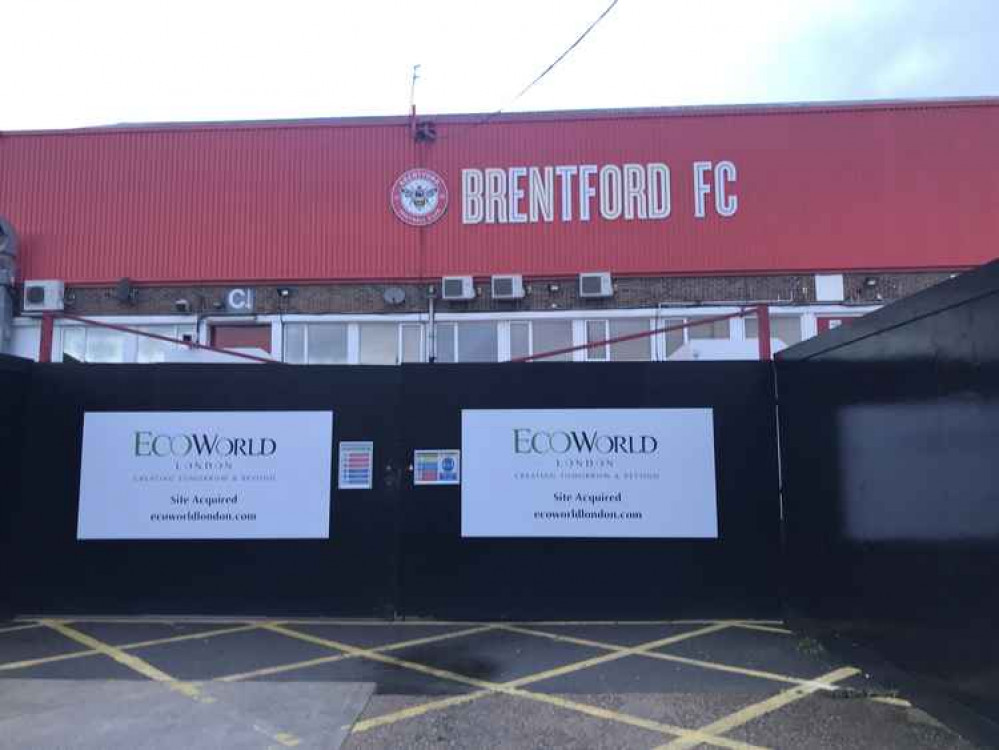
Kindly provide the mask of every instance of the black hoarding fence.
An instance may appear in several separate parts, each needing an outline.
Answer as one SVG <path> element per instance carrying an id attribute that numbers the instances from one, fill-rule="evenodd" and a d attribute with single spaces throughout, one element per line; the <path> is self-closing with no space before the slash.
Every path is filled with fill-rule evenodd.
<path id="1" fill-rule="evenodd" d="M 30 381 L 31 362 L 23 360 L 0 356 L 0 551 L 12 545 L 15 531 L 7 520 L 7 513 L 20 498 L 22 426 L 25 420 L 24 407 Z M 4 589 L 11 581 L 10 567 L 5 566 L 0 577 L 0 619 L 13 613 L 13 604 L 9 596 L 3 596 Z"/>
<path id="2" fill-rule="evenodd" d="M 999 573 L 999 469 L 999 264 L 994 262 L 780 354 L 776 361 L 780 410 L 789 611 L 819 631 L 862 646 L 904 671 L 932 695 L 946 695 L 994 720 L 992 738 L 999 737 L 999 606 L 995 594 Z"/>
<path id="3" fill-rule="evenodd" d="M 775 617 L 779 615 L 779 511 L 772 371 L 764 362 L 701 362 L 693 363 L 613 363 L 602 366 L 566 363 L 423 365 L 392 367 L 336 366 L 19 364 L 19 390 L 0 391 L 5 407 L 23 410 L 16 417 L 21 489 L 5 491 L 0 513 L 8 541 L 2 552 L 4 601 L 18 613 L 171 613 L 315 615 L 489 619 L 578 618 L 611 619 L 682 617 Z M 462 448 L 462 409 L 712 408 L 719 538 L 470 538 L 461 536 L 461 487 L 413 484 L 413 450 L 424 448 Z M 335 441 L 373 441 L 375 470 L 372 490 L 342 492 L 333 481 L 330 539 L 190 540 L 77 540 L 77 521 L 84 412 L 199 411 L 333 411 Z"/>

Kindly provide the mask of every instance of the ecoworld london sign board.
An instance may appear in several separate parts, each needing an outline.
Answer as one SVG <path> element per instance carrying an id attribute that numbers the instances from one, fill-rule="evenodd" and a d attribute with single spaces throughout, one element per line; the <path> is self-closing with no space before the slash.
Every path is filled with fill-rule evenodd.
<path id="1" fill-rule="evenodd" d="M 718 538 L 713 415 L 712 408 L 682 409 L 463 410 L 462 415 L 463 476 L 461 498 L 462 537 Z"/>
<path id="2" fill-rule="evenodd" d="M 84 418 L 77 539 L 252 539 L 329 538 L 333 413 L 326 411 L 261 412 L 87 412 Z"/>

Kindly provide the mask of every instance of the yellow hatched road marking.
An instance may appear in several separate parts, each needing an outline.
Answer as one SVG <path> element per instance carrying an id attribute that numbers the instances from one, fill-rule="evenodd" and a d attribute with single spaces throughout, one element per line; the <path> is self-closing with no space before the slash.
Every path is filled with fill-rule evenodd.
<path id="1" fill-rule="evenodd" d="M 321 657 L 289 664 L 268 667 L 241 673 L 236 673 L 220 677 L 212 678 L 213 682 L 231 683 L 296 670 L 345 660 L 354 657 L 343 653 L 325 657 Z"/>
<path id="2" fill-rule="evenodd" d="M 522 690 L 503 691 L 502 692 L 550 704 L 562 708 L 579 712 L 594 717 L 666 734 L 672 734 L 696 744 L 709 744 L 736 750 L 762 750 L 757 746 L 723 737 L 705 733 L 701 730 L 693 730 L 666 724 L 570 700 L 562 697 Z"/>
<path id="3" fill-rule="evenodd" d="M 492 690 L 481 690 L 465 694 L 423 703 L 394 712 L 359 721 L 353 726 L 353 732 L 359 733 L 371 730 L 381 726 L 416 717 L 432 711 L 441 710 L 450 707 L 473 701 L 494 693 Z"/>
<path id="4" fill-rule="evenodd" d="M 4 671 L 27 668 L 60 661 L 82 657 L 98 655 L 99 652 L 94 650 L 83 650 L 53 656 L 0 664 L 0 671 Z"/>
<path id="5" fill-rule="evenodd" d="M 732 625 L 745 624 L 751 624 L 781 626 L 783 622 L 772 620 L 761 620 L 745 619 L 735 620 L 713 619 L 676 619 L 672 620 L 587 620 L 573 621 L 569 620 L 547 621 L 512 621 L 506 624 L 522 626 L 593 626 L 616 625 L 620 626 L 637 625 L 703 625 L 725 623 Z"/>
<path id="6" fill-rule="evenodd" d="M 261 628 L 259 623 L 250 625 L 241 625 L 232 627 L 193 633 L 188 633 L 180 635 L 129 643 L 118 647 L 127 650 L 144 648 L 151 646 L 181 642 L 189 640 L 205 639 L 217 636 L 253 630 Z"/>
<path id="7" fill-rule="evenodd" d="M 845 667 L 833 671 L 813 680 L 811 685 L 799 685 L 769 698 L 741 709 L 701 728 L 699 733 L 711 735 L 723 734 L 758 718 L 804 698 L 819 690 L 818 684 L 832 684 L 858 674 L 860 670 L 850 667 Z M 682 737 L 655 750 L 683 750 L 701 744 L 693 738 Z"/>
<path id="8" fill-rule="evenodd" d="M 716 623 L 705 627 L 667 637 L 629 648 L 617 648 L 612 652 L 530 675 L 504 683 L 496 683 L 470 678 L 451 672 L 379 654 L 357 654 L 445 679 L 449 679 L 481 688 L 479 692 L 468 695 L 434 701 L 362 721 L 355 725 L 354 732 L 361 732 L 434 711 L 473 701 L 492 693 L 499 693 L 556 705 L 603 718 L 614 717 L 617 722 L 639 726 L 634 722 L 642 722 L 646 728 L 654 724 L 656 731 L 683 736 L 688 730 L 663 724 L 648 723 L 643 719 L 564 699 L 520 689 L 524 686 L 612 661 L 649 649 L 718 631 L 728 627 L 730 623 Z M 744 745 L 723 739 L 713 744 L 729 747 Z M 336 643 L 321 639 L 316 639 L 311 642 L 323 642 L 327 646 L 338 647 Z M 277 632 L 290 634 L 294 637 L 295 632 L 278 626 Z M 508 629 L 517 632 L 517 626 L 496 625 L 501 629 Z"/>
<path id="9" fill-rule="evenodd" d="M 112 646 L 73 628 L 62 622 L 51 620 L 42 620 L 45 626 L 106 656 L 151 680 L 162 684 L 166 687 L 199 703 L 208 704 L 214 703 L 216 699 L 210 696 L 204 695 L 198 685 L 194 683 L 178 680 L 135 655 L 127 653 L 120 648 Z M 286 732 L 273 733 L 253 723 L 251 728 L 286 747 L 294 747 L 302 742 L 293 734 Z"/>
<path id="10" fill-rule="evenodd" d="M 761 670 L 690 658 L 672 654 L 648 650 L 659 646 L 647 646 L 630 653 L 646 657 L 698 667 L 797 685 L 815 685 L 818 689 L 832 691 L 836 689 L 834 686 L 788 675 Z M 548 633 L 518 626 L 501 625 L 501 628 L 528 635 L 532 635 L 580 645 L 617 651 L 628 651 L 628 647 L 586 639 Z"/>
<path id="11" fill-rule="evenodd" d="M 793 631 L 788 629 L 767 624 L 763 624 L 750 621 L 732 623 L 737 627 L 757 631 L 786 635 L 794 635 Z"/>
<path id="12" fill-rule="evenodd" d="M 0 627 L 0 636 L 7 633 L 42 627 L 41 623 L 34 622 L 5 627 Z"/>
<path id="13" fill-rule="evenodd" d="M 726 623 L 717 624 L 652 641 L 632 647 L 625 647 L 613 650 L 609 653 L 523 677 L 503 684 L 510 687 L 517 687 L 568 674 L 593 666 L 599 665 L 633 655 L 639 655 L 645 651 L 721 630 L 730 626 Z"/>
<path id="14" fill-rule="evenodd" d="M 356 647 L 336 641 L 289 629 L 278 623 L 268 623 L 265 628 L 289 637 L 343 651 L 351 655 L 370 659 L 395 666 L 401 666 L 419 672 L 444 679 L 454 681 L 488 690 L 493 689 L 496 684 L 468 677 L 460 674 L 389 656 L 374 650 Z"/>
<path id="15" fill-rule="evenodd" d="M 280 665 L 222 677 L 214 678 L 214 681 L 225 682 L 233 682 L 315 666 L 360 657 L 361 653 L 343 653 L 332 656 L 322 657 L 284 665 Z M 485 625 L 467 629 L 388 644 L 373 648 L 359 650 L 365 653 L 391 651 L 418 645 L 422 645 L 493 630 L 495 626 Z M 328 643 L 316 644 L 336 648 Z"/>
<path id="16" fill-rule="evenodd" d="M 877 696 L 870 699 L 875 702 L 897 707 L 906 708 L 911 708 L 913 704 L 909 701 L 904 699 L 894 697 L 882 696 Z"/>
<path id="17" fill-rule="evenodd" d="M 219 635 L 258 628 L 260 624 L 254 624 L 193 634 L 188 634 L 147 641 L 131 643 L 116 647 L 122 650 L 127 650 L 156 645 Z M 104 652 L 93 649 L 88 649 L 47 657 L 0 664 L 0 671 L 5 671 L 28 668 L 75 658 L 97 655 Z M 47 622 L 40 622 L 30 627 L 44 627 Z M 61 625 L 68 625 L 67 621 L 58 620 Z M 74 640 L 79 643 L 79 638 Z"/>
<path id="18" fill-rule="evenodd" d="M 150 679 L 164 684 L 171 689 L 192 699 L 204 702 L 214 700 L 209 698 L 203 698 L 200 691 L 195 684 L 179 681 L 140 658 L 74 629 L 64 623 L 50 620 L 43 620 L 45 625 L 55 631 L 99 653 L 104 655 Z"/>

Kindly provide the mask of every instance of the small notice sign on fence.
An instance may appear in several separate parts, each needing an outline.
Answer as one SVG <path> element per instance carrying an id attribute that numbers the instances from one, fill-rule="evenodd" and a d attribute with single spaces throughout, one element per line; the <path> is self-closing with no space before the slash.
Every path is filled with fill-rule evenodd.
<path id="1" fill-rule="evenodd" d="M 446 449 L 444 450 L 414 450 L 414 485 L 460 485 L 460 450 L 454 449 Z"/>
<path id="2" fill-rule="evenodd" d="M 372 488 L 373 465 L 373 443 L 369 441 L 340 442 L 339 451 L 339 480 L 338 485 L 340 490 L 368 490 Z"/>

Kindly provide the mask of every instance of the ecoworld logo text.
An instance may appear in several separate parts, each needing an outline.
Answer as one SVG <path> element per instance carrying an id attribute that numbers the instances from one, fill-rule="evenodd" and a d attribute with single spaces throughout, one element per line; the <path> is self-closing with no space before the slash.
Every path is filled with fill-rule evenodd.
<path id="1" fill-rule="evenodd" d="M 617 434 L 602 433 L 596 430 L 536 430 L 532 428 L 513 428 L 514 452 L 518 454 L 558 454 L 562 455 L 570 453 L 611 455 L 624 454 L 638 455 L 655 453 L 658 449 L 658 439 L 651 435 Z"/>
<path id="2" fill-rule="evenodd" d="M 276 454 L 277 444 L 275 439 L 267 437 L 232 437 L 215 434 L 201 433 L 158 434 L 151 431 L 135 431 L 134 436 L 134 453 L 135 457 L 216 458 L 223 458 L 239 456 L 254 457 L 270 456 Z"/>

